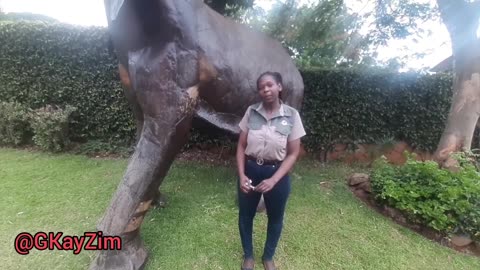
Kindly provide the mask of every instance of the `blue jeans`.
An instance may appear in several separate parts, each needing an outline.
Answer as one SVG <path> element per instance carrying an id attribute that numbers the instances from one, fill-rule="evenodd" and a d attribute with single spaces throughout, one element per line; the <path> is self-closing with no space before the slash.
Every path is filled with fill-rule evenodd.
<path id="1" fill-rule="evenodd" d="M 291 189 L 290 178 L 287 173 L 269 192 L 263 194 L 268 218 L 267 235 L 262 260 L 270 260 L 273 258 L 281 233 L 283 225 L 283 220 L 286 203 Z M 243 193 L 238 186 L 239 210 L 239 228 L 242 245 L 244 253 L 244 258 L 253 258 L 253 244 L 252 240 L 253 220 L 255 216 L 257 207 L 262 194 L 251 190 L 248 194 Z M 250 160 L 246 160 L 245 171 L 246 176 L 252 180 L 252 185 L 257 186 L 262 180 L 270 178 L 277 170 L 280 165 L 259 165 L 255 162 Z"/>

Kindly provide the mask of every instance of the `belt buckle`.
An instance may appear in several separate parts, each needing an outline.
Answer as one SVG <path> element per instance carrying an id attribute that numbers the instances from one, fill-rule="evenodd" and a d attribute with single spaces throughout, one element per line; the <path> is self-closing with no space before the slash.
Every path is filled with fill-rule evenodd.
<path id="1" fill-rule="evenodd" d="M 263 165 L 264 163 L 264 162 L 263 158 L 258 158 L 257 156 L 256 163 L 259 165 Z"/>

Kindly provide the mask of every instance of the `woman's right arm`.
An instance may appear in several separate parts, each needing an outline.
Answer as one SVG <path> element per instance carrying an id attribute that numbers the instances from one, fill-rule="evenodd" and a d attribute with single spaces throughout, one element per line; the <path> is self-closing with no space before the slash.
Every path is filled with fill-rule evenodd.
<path id="1" fill-rule="evenodd" d="M 236 157 L 237 163 L 237 167 L 239 178 L 240 183 L 240 188 L 244 193 L 248 193 L 250 190 L 250 185 L 248 177 L 245 174 L 245 151 L 247 144 L 247 132 L 243 131 L 241 131 L 238 142 L 237 147 Z"/>

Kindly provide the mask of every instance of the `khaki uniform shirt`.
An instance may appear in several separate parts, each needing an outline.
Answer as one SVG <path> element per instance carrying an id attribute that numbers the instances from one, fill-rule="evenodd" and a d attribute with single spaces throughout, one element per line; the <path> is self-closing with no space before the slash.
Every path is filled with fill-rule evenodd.
<path id="1" fill-rule="evenodd" d="M 245 150 L 245 154 L 251 156 L 268 160 L 276 160 L 281 161 L 285 159 L 287 153 L 286 149 L 288 141 L 292 141 L 300 138 L 306 135 L 300 116 L 297 110 L 289 106 L 282 103 L 277 113 L 273 115 L 271 119 L 267 119 L 267 115 L 262 103 L 257 103 L 249 107 L 239 124 L 240 129 L 247 133 L 247 146 Z"/>

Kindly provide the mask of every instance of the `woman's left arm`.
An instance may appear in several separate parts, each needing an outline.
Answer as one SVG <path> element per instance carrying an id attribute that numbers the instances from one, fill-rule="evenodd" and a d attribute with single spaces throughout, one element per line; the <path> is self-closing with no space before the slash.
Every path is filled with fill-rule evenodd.
<path id="1" fill-rule="evenodd" d="M 255 191 L 265 193 L 271 190 L 292 168 L 297 160 L 300 150 L 300 138 L 287 142 L 287 155 L 279 168 L 272 177 L 264 180 L 259 184 L 255 187 Z"/>

